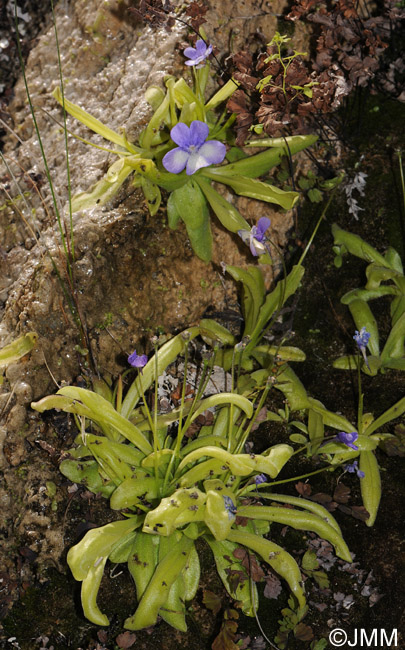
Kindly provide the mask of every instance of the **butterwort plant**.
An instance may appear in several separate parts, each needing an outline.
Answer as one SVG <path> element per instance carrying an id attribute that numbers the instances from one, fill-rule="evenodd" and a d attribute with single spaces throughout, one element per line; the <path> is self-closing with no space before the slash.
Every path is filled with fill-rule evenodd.
<path id="1" fill-rule="evenodd" d="M 299 411 L 305 414 L 305 422 L 292 422 L 301 432 L 291 434 L 290 440 L 301 445 L 305 445 L 309 457 L 316 455 L 327 459 L 332 468 L 336 469 L 341 466 L 350 473 L 355 473 L 360 480 L 360 486 L 363 504 L 369 515 L 366 524 L 371 527 L 376 520 L 381 496 L 381 482 L 379 466 L 376 454 L 377 447 L 395 436 L 387 432 L 386 425 L 393 420 L 401 416 L 405 411 L 405 398 L 402 398 L 376 418 L 371 412 L 364 413 L 364 399 L 368 396 L 363 396 L 359 380 L 357 421 L 355 425 L 342 414 L 330 411 L 318 400 L 309 396 L 303 385 L 291 367 L 285 363 L 277 376 L 275 387 L 282 391 L 292 412 Z M 360 330 L 354 335 L 361 345 L 367 340 L 366 332 Z M 335 435 L 330 435 L 330 429 L 338 430 Z M 359 370 L 358 375 L 360 381 L 361 375 Z"/>
<path id="2" fill-rule="evenodd" d="M 227 185 L 237 194 L 272 203 L 288 211 L 297 202 L 299 194 L 292 190 L 285 191 L 259 179 L 279 164 L 283 156 L 293 154 L 313 144 L 317 138 L 311 135 L 268 140 L 254 139 L 248 143 L 249 147 L 262 147 L 266 150 L 254 155 L 248 155 L 233 145 L 235 138 L 232 128 L 235 115 L 218 114 L 218 107 L 229 98 L 239 85 L 231 79 L 209 99 L 205 98 L 210 69 L 209 57 L 213 47 L 202 39 L 198 39 L 195 46 L 184 50 L 186 70 L 191 69 L 193 76 L 193 87 L 189 86 L 184 78 L 165 77 L 165 89 L 150 86 L 145 96 L 154 111 L 146 127 L 136 142 L 130 142 L 125 135 L 113 130 L 69 100 L 59 87 L 52 94 L 68 113 L 114 145 L 108 151 L 117 157 L 101 180 L 92 189 L 72 196 L 71 207 L 73 212 L 102 205 L 113 198 L 128 178 L 132 177 L 132 185 L 142 189 L 151 217 L 157 213 L 162 201 L 161 189 L 169 193 L 167 208 L 169 226 L 174 229 L 183 221 L 192 246 L 196 254 L 206 262 L 212 257 L 212 240 L 210 222 L 210 210 L 214 213 L 224 227 L 235 234 L 239 231 L 250 233 L 250 226 L 237 209 L 214 188 L 213 181 Z M 260 244 L 260 231 L 251 236 Z"/>
<path id="3" fill-rule="evenodd" d="M 268 368 L 274 365 L 291 361 L 305 361 L 305 353 L 295 346 L 287 345 L 284 339 L 277 344 L 269 343 L 266 338 L 286 302 L 299 288 L 305 272 L 304 261 L 319 227 L 323 220 L 330 202 L 325 206 L 299 260 L 288 273 L 280 256 L 285 276 L 278 281 L 271 292 L 266 293 L 264 276 L 260 266 L 254 265 L 244 268 L 223 264 L 223 271 L 229 273 L 234 280 L 241 285 L 241 307 L 244 323 L 241 338 L 238 342 L 230 331 L 221 325 L 221 335 L 226 334 L 226 343 L 215 354 L 215 363 L 228 370 L 235 365 L 239 368 L 250 371 L 258 364 L 263 368 Z M 268 229 L 271 221 L 266 217 L 261 217 L 256 225 L 249 229 L 242 229 L 237 232 L 244 243 L 249 246 L 252 257 L 270 257 Z M 201 322 L 214 327 L 214 321 L 206 319 Z M 207 337 L 205 342 L 210 343 Z"/>
<path id="4" fill-rule="evenodd" d="M 351 254 L 367 262 L 365 270 L 366 280 L 365 285 L 351 290 L 342 296 L 341 302 L 348 306 L 357 329 L 354 336 L 357 354 L 347 354 L 334 361 L 334 367 L 341 369 L 354 369 L 359 365 L 362 372 L 370 376 L 375 376 L 378 372 L 385 373 L 388 369 L 405 370 L 405 277 L 401 257 L 395 249 L 390 246 L 383 255 L 359 236 L 344 230 L 335 224 L 331 227 L 334 238 L 335 265 L 339 268 L 345 255 Z M 391 328 L 382 346 L 378 324 L 369 302 L 385 298 L 384 304 L 389 304 L 389 317 Z M 364 360 L 359 364 L 358 352 Z"/>
<path id="5" fill-rule="evenodd" d="M 221 326 L 220 330 L 226 341 L 215 353 L 215 363 L 228 371 L 234 365 L 250 372 L 258 364 L 265 369 L 279 361 L 305 361 L 305 354 L 295 346 L 286 345 L 284 341 L 278 344 L 270 343 L 263 339 L 270 330 L 287 300 L 298 290 L 305 272 L 302 263 L 297 263 L 286 276 L 278 281 L 272 291 L 266 293 L 264 274 L 258 265 L 253 265 L 243 268 L 224 264 L 223 269 L 241 286 L 241 306 L 244 324 L 239 342 L 227 327 Z M 239 235 L 250 249 L 253 257 L 269 255 L 269 242 L 266 235 L 271 221 L 263 216 L 250 230 L 239 231 Z M 220 326 L 208 318 L 200 322 L 214 329 Z M 209 336 L 204 338 L 207 344 L 215 345 L 215 338 L 210 342 Z"/>
<path id="6" fill-rule="evenodd" d="M 68 552 L 67 560 L 75 579 L 81 582 L 81 600 L 85 616 L 96 625 L 109 625 L 109 619 L 97 604 L 98 591 L 107 563 L 126 563 L 136 587 L 137 607 L 124 623 L 127 629 L 136 630 L 154 625 L 159 616 L 176 629 L 186 631 L 186 603 L 196 595 L 201 569 L 198 550 L 203 542 L 212 551 L 218 572 L 230 596 L 236 600 L 245 614 L 255 617 L 259 599 L 257 587 L 241 559 L 241 549 L 245 549 L 283 578 L 292 592 L 298 620 L 306 613 L 305 591 L 299 567 L 291 555 L 268 537 L 271 523 L 314 532 L 333 544 L 338 556 L 351 563 L 351 556 L 335 520 L 321 505 L 286 495 L 258 493 L 265 487 L 269 488 L 294 452 L 289 444 L 274 444 L 259 454 L 246 451 L 246 442 L 272 387 L 270 371 L 264 369 L 244 377 L 232 375 L 232 391 L 206 395 L 205 390 L 214 360 L 213 355 L 204 359 L 202 373 L 192 398 L 187 401 L 185 388 L 189 344 L 196 336 L 217 337 L 219 345 L 229 342 L 226 334 L 206 323 L 189 329 L 166 342 L 147 360 L 135 352 L 129 356 L 129 363 L 136 369 L 136 377 L 124 396 L 121 382 L 115 391 L 99 380 L 92 390 L 74 386 L 66 387 L 32 405 L 40 413 L 55 408 L 74 414 L 80 426 L 75 444 L 59 467 L 64 475 L 107 499 L 116 518 L 108 524 L 91 530 Z M 170 412 L 161 413 L 156 398 L 151 412 L 148 407 L 147 391 L 157 389 L 159 375 L 180 356 L 184 356 L 185 367 L 182 395 L 179 406 Z M 190 427 L 206 409 L 214 410 L 214 421 L 190 438 Z M 277 505 L 263 505 L 266 497 Z"/>

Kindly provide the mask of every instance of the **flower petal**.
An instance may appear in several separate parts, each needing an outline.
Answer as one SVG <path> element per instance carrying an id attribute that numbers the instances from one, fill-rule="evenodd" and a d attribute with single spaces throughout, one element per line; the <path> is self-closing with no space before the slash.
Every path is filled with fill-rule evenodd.
<path id="1" fill-rule="evenodd" d="M 205 142 L 199 149 L 199 154 L 205 158 L 209 162 L 206 164 L 216 164 L 220 163 L 224 160 L 226 152 L 226 146 L 222 143 L 215 140 Z"/>
<path id="2" fill-rule="evenodd" d="M 207 46 L 203 39 L 198 39 L 196 43 L 196 49 L 198 56 L 205 56 L 207 50 Z"/>
<path id="3" fill-rule="evenodd" d="M 185 167 L 189 158 L 190 154 L 186 151 L 179 147 L 177 147 L 166 153 L 162 160 L 162 163 L 166 170 L 172 173 L 176 174 L 181 172 Z"/>
<path id="4" fill-rule="evenodd" d="M 251 235 L 250 240 L 250 250 L 253 256 L 259 256 L 259 252 L 258 252 L 256 247 L 258 244 L 257 240 L 253 237 Z"/>
<path id="5" fill-rule="evenodd" d="M 241 238 L 243 242 L 247 245 L 249 244 L 250 240 L 250 231 L 240 229 L 242 230 L 238 230 L 237 233 Z"/>
<path id="6" fill-rule="evenodd" d="M 354 335 L 353 338 L 357 344 L 361 351 L 363 347 L 365 349 L 368 345 L 371 334 L 367 332 L 366 327 L 363 326 L 360 331 L 360 332 L 356 330 Z"/>
<path id="7" fill-rule="evenodd" d="M 189 133 L 188 146 L 193 145 L 197 147 L 201 147 L 204 143 L 208 136 L 209 132 L 209 128 L 207 124 L 199 120 L 192 121 L 190 126 Z"/>
<path id="8" fill-rule="evenodd" d="M 192 47 L 188 47 L 184 49 L 183 54 L 187 57 L 191 59 L 193 59 L 200 55 L 196 48 Z"/>
<path id="9" fill-rule="evenodd" d="M 209 44 L 207 45 L 204 40 L 198 38 L 195 48 L 191 47 L 186 48 L 183 53 L 189 60 L 184 62 L 187 66 L 196 66 L 196 68 L 200 68 L 205 65 L 205 61 L 211 53 L 213 49 L 213 46 Z"/>
<path id="10" fill-rule="evenodd" d="M 143 368 L 146 364 L 148 360 L 148 359 L 147 355 L 137 355 L 137 353 L 135 349 L 134 352 L 128 357 L 128 361 L 131 366 L 138 368 Z"/>
<path id="11" fill-rule="evenodd" d="M 265 217 L 263 217 L 259 219 L 257 226 L 257 232 L 256 237 L 259 241 L 263 241 L 264 235 L 267 230 L 269 227 L 271 222 L 269 218 Z"/>
<path id="12" fill-rule="evenodd" d="M 190 129 L 184 122 L 180 122 L 171 129 L 170 134 L 171 139 L 178 145 L 184 149 L 188 149 L 189 145 L 191 144 L 190 139 Z"/>
<path id="13" fill-rule="evenodd" d="M 335 440 L 336 440 L 345 445 L 357 451 L 358 450 L 358 446 L 354 444 L 358 437 L 358 433 L 356 432 L 349 432 L 351 433 L 344 432 L 340 432 L 335 436 Z"/>
<path id="14" fill-rule="evenodd" d="M 187 161 L 186 172 L 187 175 L 191 175 L 195 173 L 199 169 L 210 165 L 203 156 L 200 156 L 198 152 L 190 155 L 189 156 Z"/>
<path id="15" fill-rule="evenodd" d="M 186 172 L 189 176 L 199 169 L 222 161 L 225 157 L 226 149 L 225 145 L 218 141 L 213 140 L 205 143 L 201 146 L 199 148 L 195 153 L 191 154 L 187 162 Z M 203 125 L 208 129 L 207 125 L 199 121 L 194 121 L 191 125 L 190 129 L 198 122 L 199 125 Z M 200 134 L 203 131 L 201 127 L 197 127 L 200 129 Z"/>

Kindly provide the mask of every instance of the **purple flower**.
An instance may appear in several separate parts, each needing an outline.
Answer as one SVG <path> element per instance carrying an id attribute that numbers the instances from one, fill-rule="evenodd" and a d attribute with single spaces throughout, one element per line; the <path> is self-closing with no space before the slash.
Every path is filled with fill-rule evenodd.
<path id="1" fill-rule="evenodd" d="M 128 363 L 133 367 L 135 367 L 141 369 L 145 366 L 148 360 L 148 359 L 147 355 L 137 355 L 137 353 L 135 349 L 134 351 L 128 358 Z"/>
<path id="2" fill-rule="evenodd" d="M 267 482 L 268 478 L 264 473 L 257 475 L 254 477 L 254 481 L 256 485 L 262 484 Z"/>
<path id="3" fill-rule="evenodd" d="M 223 496 L 224 501 L 225 505 L 225 509 L 228 513 L 228 518 L 230 519 L 234 519 L 236 515 L 237 509 L 232 500 L 231 497 L 227 496 Z"/>
<path id="4" fill-rule="evenodd" d="M 265 245 L 266 239 L 265 233 L 269 227 L 271 222 L 266 216 L 259 219 L 257 226 L 253 226 L 250 231 L 248 230 L 239 230 L 238 234 L 242 239 L 244 243 L 249 245 L 252 255 L 257 256 L 261 255 L 267 252 L 267 249 Z"/>
<path id="5" fill-rule="evenodd" d="M 356 473 L 359 478 L 364 478 L 365 474 L 365 473 L 358 468 L 358 463 L 359 462 L 355 461 L 353 463 L 344 465 L 345 472 L 346 471 L 350 473 Z"/>
<path id="6" fill-rule="evenodd" d="M 365 327 L 362 327 L 360 331 L 360 332 L 356 330 L 354 335 L 353 338 L 356 342 L 358 346 L 360 349 L 368 347 L 367 346 L 371 335 L 367 332 Z"/>
<path id="7" fill-rule="evenodd" d="M 357 329 L 353 337 L 364 359 L 366 365 L 369 369 L 369 366 L 366 354 L 366 348 L 368 344 L 371 335 L 367 332 L 365 327 L 361 327 L 360 333 Z"/>
<path id="8" fill-rule="evenodd" d="M 209 126 L 203 122 L 198 120 L 193 120 L 189 128 L 185 123 L 180 122 L 171 129 L 170 135 L 172 140 L 179 146 L 166 153 L 162 161 L 163 165 L 167 171 L 176 174 L 181 172 L 186 167 L 186 175 L 192 175 L 200 168 L 219 163 L 223 161 L 226 152 L 226 148 L 224 144 L 215 140 L 206 141 L 209 133 Z"/>
<path id="9" fill-rule="evenodd" d="M 205 64 L 205 60 L 211 53 L 213 48 L 212 45 L 207 45 L 202 39 L 198 39 L 196 43 L 196 47 L 187 47 L 184 51 L 184 55 L 191 60 L 185 62 L 186 65 L 192 66 L 196 66 L 196 68 L 202 68 Z"/>
<path id="10" fill-rule="evenodd" d="M 335 438 L 337 441 L 357 451 L 358 450 L 358 446 L 354 444 L 358 437 L 358 433 L 356 432 L 347 433 L 345 432 L 339 432 Z"/>

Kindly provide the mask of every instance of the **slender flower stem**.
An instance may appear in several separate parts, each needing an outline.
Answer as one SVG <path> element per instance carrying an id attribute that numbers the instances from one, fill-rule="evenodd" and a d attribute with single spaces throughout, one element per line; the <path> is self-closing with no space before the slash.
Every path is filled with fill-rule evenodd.
<path id="1" fill-rule="evenodd" d="M 253 416 L 250 420 L 248 425 L 245 430 L 243 435 L 233 453 L 241 453 L 246 442 L 250 434 L 252 427 L 262 408 L 264 404 L 268 394 L 272 386 L 270 382 L 268 382 L 260 397 L 259 401 L 256 407 L 255 412 Z"/>
<path id="2" fill-rule="evenodd" d="M 227 452 L 231 452 L 232 448 L 233 426 L 233 405 L 231 402 L 229 409 L 228 431 L 228 435 Z M 232 357 L 231 370 L 231 393 L 235 392 L 234 391 L 234 383 L 235 361 L 235 356 L 236 350 L 234 346 Z"/>
<path id="3" fill-rule="evenodd" d="M 185 399 L 186 393 L 187 379 L 188 361 L 189 353 L 188 344 L 185 345 L 184 366 L 184 372 L 182 390 L 181 399 L 179 420 L 177 440 L 176 445 L 176 450 L 179 450 L 183 436 L 183 416 Z"/>
<path id="4" fill-rule="evenodd" d="M 167 83 L 167 86 L 169 98 L 169 104 L 170 114 L 171 124 L 174 125 L 178 122 L 177 116 L 174 95 L 173 83 Z"/>
<path id="5" fill-rule="evenodd" d="M 154 401 L 153 422 L 153 426 L 154 448 L 155 446 L 155 439 L 158 446 L 157 432 L 158 402 L 158 376 L 159 372 L 158 367 L 158 350 L 157 341 L 154 344 L 154 370 L 155 374 L 154 391 Z"/>
<path id="6" fill-rule="evenodd" d="M 41 233 L 38 227 L 36 226 L 33 215 L 33 211 L 29 205 L 25 196 L 25 193 L 19 183 L 6 159 L 0 150 L 0 157 L 15 185 L 25 205 L 27 214 L 30 214 L 32 221 L 32 225 L 28 222 L 23 213 L 16 203 L 4 184 L 2 188 L 11 206 L 12 205 L 26 225 L 38 245 L 40 244 L 39 238 Z M 52 256 L 45 244 L 44 247 L 50 257 Z M 1 125 L 8 126 L 0 120 Z"/>
<path id="7" fill-rule="evenodd" d="M 26 75 L 24 62 L 22 54 L 17 9 L 17 2 L 15 2 L 15 14 L 16 36 L 17 48 L 25 87 L 30 110 L 38 140 L 39 145 L 51 194 L 62 242 L 66 259 L 68 271 L 70 276 L 72 275 L 72 271 L 69 258 L 69 253 L 67 247 L 62 225 L 57 199 L 44 149 L 33 105 Z"/>
<path id="8" fill-rule="evenodd" d="M 174 452 L 171 456 L 166 472 L 163 487 L 163 493 L 164 493 L 168 482 L 171 478 L 174 461 L 179 458 L 179 454 L 182 441 L 190 413 L 183 428 L 183 418 L 184 406 L 186 391 L 187 378 L 188 356 L 188 345 L 187 341 L 185 345 L 184 362 L 184 370 L 182 391 L 179 416 L 178 421 L 178 428 L 176 442 Z"/>
<path id="9" fill-rule="evenodd" d="M 399 149 L 397 153 L 398 157 L 399 167 L 400 173 L 402 192 L 403 196 L 404 208 L 404 219 L 405 217 L 405 184 L 403 167 L 402 160 L 402 151 L 400 150 Z"/>
<path id="10" fill-rule="evenodd" d="M 197 97 L 200 102 L 204 103 L 204 98 L 201 91 L 201 87 L 199 75 L 199 70 L 197 70 L 194 66 L 193 69 L 194 85 Z"/>
<path id="11" fill-rule="evenodd" d="M 140 390 L 142 398 L 148 421 L 152 431 L 153 439 L 154 466 L 155 474 L 155 478 L 158 478 L 158 463 L 157 452 L 160 448 L 159 442 L 157 436 L 157 430 L 151 416 L 150 410 L 147 404 L 143 387 L 142 382 L 142 374 L 140 369 L 138 374 Z"/>
<path id="12" fill-rule="evenodd" d="M 287 64 L 287 67 L 284 63 L 283 58 L 281 51 L 281 47 L 280 43 L 277 44 L 278 52 L 278 58 L 280 63 L 283 68 L 283 73 L 282 78 L 283 76 L 282 85 L 282 91 L 286 100 L 287 95 L 286 92 L 286 77 L 288 66 Z"/>
<path id="13" fill-rule="evenodd" d="M 328 466 L 303 475 L 293 477 L 286 479 L 278 481 L 274 481 L 270 483 L 263 483 L 258 485 L 254 484 L 251 484 L 245 487 L 237 493 L 238 497 L 244 496 L 246 494 L 256 490 L 262 487 L 272 487 L 278 485 L 295 481 L 308 478 L 308 477 L 327 471 L 334 471 L 336 467 Z M 260 493 L 260 496 L 267 498 L 271 498 L 273 494 L 269 493 Z"/>
<path id="14" fill-rule="evenodd" d="M 116 400 L 116 409 L 120 414 L 122 405 L 123 388 L 122 375 L 119 375 L 117 383 Z"/>
<path id="15" fill-rule="evenodd" d="M 334 196 L 336 189 L 334 189 L 331 194 L 326 204 L 323 209 L 321 214 L 308 242 L 302 254 L 298 263 L 298 266 L 301 266 L 311 246 L 320 225 L 325 216 Z"/>
<path id="16" fill-rule="evenodd" d="M 259 338 L 262 339 L 272 328 L 274 323 L 278 317 L 281 309 L 284 303 L 286 287 L 286 283 L 285 281 L 288 275 L 287 268 L 285 264 L 284 257 L 281 252 L 279 247 L 275 243 L 275 242 L 270 239 L 268 241 L 275 249 L 279 256 L 280 261 L 283 269 L 283 280 L 280 286 L 280 299 L 279 306 L 274 313 L 266 327 L 262 330 L 261 334 L 257 337 L 255 337 L 255 341 L 254 345 L 250 344 L 249 348 L 254 348 Z"/>
<path id="17" fill-rule="evenodd" d="M 68 194 L 69 217 L 70 237 L 70 250 L 73 264 L 75 260 L 74 234 L 73 232 L 73 219 L 71 195 L 71 185 L 70 170 L 69 155 L 68 136 L 66 111 L 64 107 L 64 87 L 60 52 L 58 36 L 54 11 L 54 1 L 51 0 L 51 9 L 55 35 L 56 48 L 58 60 L 58 66 L 61 88 L 63 110 L 64 128 L 64 135 L 66 159 L 67 186 Z"/>
<path id="18" fill-rule="evenodd" d="M 357 355 L 357 364 L 358 386 L 358 415 L 357 413 L 358 431 L 359 435 L 363 434 L 362 433 L 363 427 L 363 395 L 362 390 L 361 371 L 360 369 L 361 363 L 359 355 Z"/>
<path id="19" fill-rule="evenodd" d="M 28 84 L 22 52 L 17 9 L 17 1 L 14 4 L 14 16 L 15 20 L 17 48 L 28 102 L 45 170 L 45 174 L 47 179 L 62 244 L 66 263 L 68 289 L 66 286 L 57 267 L 54 259 L 48 251 L 51 262 L 59 281 L 73 319 L 78 329 L 82 347 L 88 347 L 88 339 L 81 315 L 74 286 L 74 280 L 71 256 L 74 261 L 74 249 L 72 220 L 71 223 L 70 243 L 67 241 L 62 223 L 61 213 L 58 206 L 58 199 L 52 179 L 43 144 Z M 64 123 L 65 138 L 67 138 L 66 122 Z M 59 66 L 61 73 L 61 65 L 58 48 Z M 68 170 L 68 184 L 70 188 L 70 176 Z M 92 363 L 92 358 L 90 353 L 90 359 Z"/>

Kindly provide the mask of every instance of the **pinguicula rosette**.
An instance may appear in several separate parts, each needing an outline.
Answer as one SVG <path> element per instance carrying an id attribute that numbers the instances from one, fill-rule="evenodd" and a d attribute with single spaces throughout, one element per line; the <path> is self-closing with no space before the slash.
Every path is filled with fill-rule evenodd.
<path id="1" fill-rule="evenodd" d="M 249 245 L 252 255 L 259 256 L 268 252 L 265 244 L 267 239 L 265 234 L 269 227 L 271 222 L 269 218 L 265 217 L 259 218 L 258 224 L 252 227 L 251 230 L 239 230 L 238 234 L 242 239 L 244 243 Z"/>
<path id="2" fill-rule="evenodd" d="M 196 68 L 200 68 L 204 66 L 209 55 L 212 53 L 213 47 L 212 45 L 207 45 L 204 40 L 200 39 L 196 42 L 195 47 L 188 47 L 184 50 L 184 54 L 189 60 L 184 62 L 187 66 L 195 66 Z"/>
<path id="3" fill-rule="evenodd" d="M 128 363 L 133 367 L 141 369 L 145 366 L 148 360 L 148 359 L 147 355 L 138 355 L 135 349 L 134 351 L 128 358 Z"/>
<path id="4" fill-rule="evenodd" d="M 224 160 L 226 152 L 226 148 L 224 144 L 219 141 L 213 140 L 207 140 L 209 133 L 209 128 L 207 124 L 199 120 L 193 120 L 189 127 L 184 123 L 180 122 L 171 129 L 170 138 L 179 146 L 166 153 L 161 162 L 167 171 L 174 174 L 178 174 L 186 168 L 186 174 L 191 175 L 201 168 L 220 163 Z"/>
<path id="5" fill-rule="evenodd" d="M 349 433 L 341 431 L 343 432 L 339 432 L 335 438 L 335 440 L 357 451 L 358 450 L 358 446 L 354 444 L 358 437 L 358 433 L 356 432 L 351 432 Z"/>

